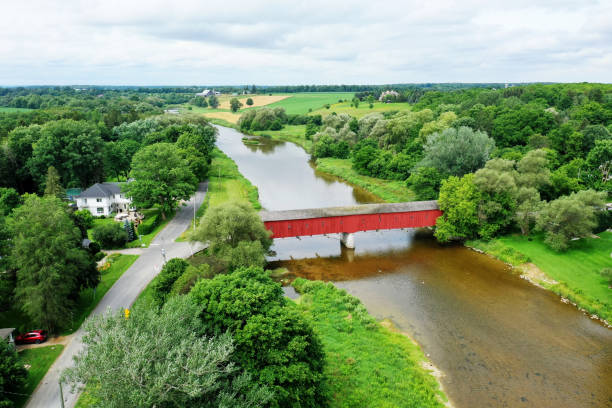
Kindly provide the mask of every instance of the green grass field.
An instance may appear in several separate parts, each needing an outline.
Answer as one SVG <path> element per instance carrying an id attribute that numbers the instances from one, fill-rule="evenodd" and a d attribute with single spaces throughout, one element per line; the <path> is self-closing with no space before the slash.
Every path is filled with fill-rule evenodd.
<path id="1" fill-rule="evenodd" d="M 352 167 L 352 163 L 350 159 L 323 158 L 317 160 L 316 165 L 318 170 L 341 178 L 372 193 L 387 202 L 396 202 L 413 201 L 415 197 L 414 193 L 408 188 L 404 182 L 400 181 L 386 180 L 360 175 Z"/>
<path id="2" fill-rule="evenodd" d="M 506 236 L 495 239 L 497 249 L 487 248 L 476 243 L 476 246 L 495 256 L 501 251 L 508 253 L 508 248 L 523 255 L 523 260 L 532 262 L 541 270 L 560 284 L 548 288 L 556 293 L 571 300 L 590 312 L 594 313 L 608 321 L 612 321 L 612 290 L 599 272 L 604 268 L 612 268 L 612 232 L 603 232 L 597 235 L 601 238 L 587 238 L 573 241 L 569 250 L 565 252 L 555 252 L 543 243 L 542 236 L 535 236 L 531 242 L 523 235 L 514 235 Z M 513 255 L 509 261 L 514 260 L 514 264 L 521 262 Z"/>
<path id="3" fill-rule="evenodd" d="M 33 110 L 33 109 L 26 108 L 22 108 L 4 107 L 0 107 L 0 113 L 8 113 L 21 112 L 25 112 Z"/>
<path id="4" fill-rule="evenodd" d="M 304 114 L 308 113 L 310 108 L 313 111 L 323 108 L 327 104 L 333 104 L 338 103 L 339 100 L 352 99 L 355 94 L 351 92 L 339 93 L 298 93 L 294 94 L 290 97 L 266 106 L 271 108 L 278 107 L 284 107 L 287 114 Z"/>
<path id="5" fill-rule="evenodd" d="M 365 308 L 358 299 L 337 288 L 333 284 L 316 281 L 309 281 L 299 278 L 293 284 L 302 295 L 297 302 L 301 310 L 311 317 L 315 330 L 321 339 L 326 356 L 325 376 L 330 395 L 330 408 L 363 407 L 375 408 L 380 407 L 443 407 L 442 401 L 447 401 L 435 378 L 420 365 L 426 360 L 421 350 L 410 339 L 383 326 L 370 316 Z"/>
<path id="6" fill-rule="evenodd" d="M 49 346 L 27 349 L 20 351 L 18 355 L 21 362 L 25 365 L 29 365 L 28 373 L 25 388 L 22 392 L 26 394 L 15 400 L 15 407 L 23 407 L 29 397 L 36 388 L 50 367 L 61 353 L 63 349 L 64 345 L 53 345 Z"/>
<path id="7" fill-rule="evenodd" d="M 411 110 L 411 105 L 408 103 L 388 103 L 375 102 L 373 108 L 369 108 L 369 104 L 365 102 L 361 102 L 358 108 L 351 106 L 350 100 L 342 103 L 336 103 L 331 106 L 330 109 L 321 108 L 317 110 L 313 110 L 313 114 L 320 114 L 324 117 L 334 112 L 338 114 L 345 113 L 355 117 L 360 118 L 370 113 L 379 112 L 379 113 L 395 111 L 404 111 Z"/>

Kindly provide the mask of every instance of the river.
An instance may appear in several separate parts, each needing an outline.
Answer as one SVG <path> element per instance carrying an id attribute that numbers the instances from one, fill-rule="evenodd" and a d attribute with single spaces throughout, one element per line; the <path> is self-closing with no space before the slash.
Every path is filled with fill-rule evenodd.
<path id="1" fill-rule="evenodd" d="M 402 331 L 417 341 L 431 360 L 445 375 L 440 381 L 455 408 L 496 407 L 612 407 L 612 331 L 585 316 L 574 307 L 561 302 L 558 296 L 534 286 L 514 274 L 505 264 L 457 245 L 445 246 L 437 244 L 428 231 L 394 230 L 356 233 L 354 251 L 342 248 L 336 235 L 280 239 L 274 241 L 275 256 L 270 258 L 273 265 L 287 267 L 294 276 L 331 281 L 360 299 L 372 315 L 379 319 L 388 318 Z M 233 129 L 219 127 L 218 147 L 236 162 L 242 174 L 259 188 L 260 201 L 267 210 L 279 210 L 336 206 L 378 201 L 370 193 L 315 171 L 303 149 L 291 143 L 276 142 L 263 139 L 261 145 L 245 145 L 241 140 L 243 135 Z"/>

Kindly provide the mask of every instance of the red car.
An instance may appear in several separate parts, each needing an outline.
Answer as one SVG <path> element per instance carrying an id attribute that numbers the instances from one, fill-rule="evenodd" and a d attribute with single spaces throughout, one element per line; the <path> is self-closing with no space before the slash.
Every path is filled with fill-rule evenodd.
<path id="1" fill-rule="evenodd" d="M 44 330 L 34 330 L 29 332 L 18 335 L 15 339 L 16 344 L 30 344 L 34 343 L 37 344 L 41 343 L 47 340 L 47 332 Z"/>

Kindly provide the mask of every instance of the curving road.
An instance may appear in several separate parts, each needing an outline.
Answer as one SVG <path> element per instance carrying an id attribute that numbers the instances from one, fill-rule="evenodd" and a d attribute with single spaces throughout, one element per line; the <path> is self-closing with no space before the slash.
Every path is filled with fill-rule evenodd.
<path id="1" fill-rule="evenodd" d="M 178 210 L 177 214 L 155 238 L 149 248 L 145 248 L 138 251 L 140 256 L 134 263 L 117 281 L 101 300 L 92 313 L 102 313 L 109 309 L 116 310 L 130 307 L 140 293 L 157 274 L 163 264 L 162 248 L 164 249 L 168 260 L 177 257 L 186 258 L 205 247 L 201 244 L 191 244 L 187 242 L 174 242 L 191 224 L 194 214 L 194 203 L 196 209 L 202 204 L 207 190 L 207 183 L 200 183 L 195 196 L 195 203 L 193 198 Z M 82 340 L 83 331 L 79 328 L 65 348 L 63 352 L 51 367 L 27 403 L 28 408 L 61 408 L 60 391 L 58 382 L 62 371 L 72 365 L 73 358 L 83 347 Z M 78 399 L 79 393 L 70 393 L 69 387 L 64 385 L 63 395 L 66 408 L 74 407 Z"/>

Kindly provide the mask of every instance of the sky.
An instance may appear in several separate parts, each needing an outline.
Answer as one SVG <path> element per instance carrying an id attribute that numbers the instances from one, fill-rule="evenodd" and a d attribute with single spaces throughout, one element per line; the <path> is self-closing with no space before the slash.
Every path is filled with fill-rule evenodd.
<path id="1" fill-rule="evenodd" d="M 261 1 L 257 0 L 205 1 L 108 0 L 104 1 L 48 0 L 40 1 L 20 0 L 2 2 L 2 34 L 0 38 L 0 85 L 65 85 L 86 84 L 109 85 L 205 85 L 374 84 L 441 82 L 612 82 L 612 0 L 539 0 L 485 1 L 477 0 L 333 1 Z"/>

